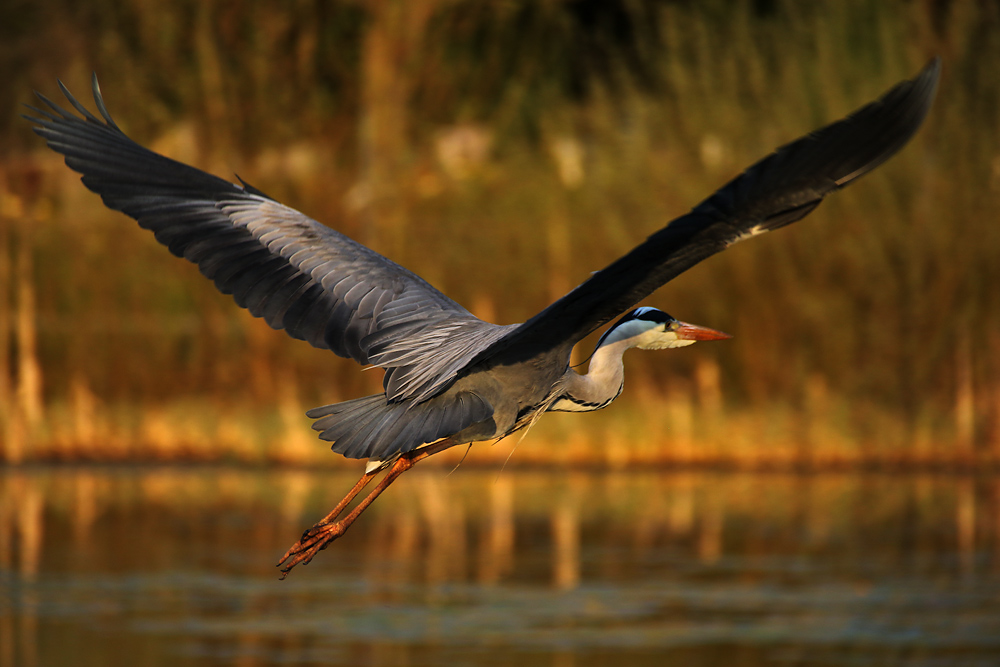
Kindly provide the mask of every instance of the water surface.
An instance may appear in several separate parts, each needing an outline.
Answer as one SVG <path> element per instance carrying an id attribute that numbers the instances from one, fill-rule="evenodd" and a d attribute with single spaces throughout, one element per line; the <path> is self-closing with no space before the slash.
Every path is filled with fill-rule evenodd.
<path id="1" fill-rule="evenodd" d="M 274 563 L 304 528 L 323 515 L 354 481 L 354 473 L 238 470 L 215 468 L 45 468 L 0 472 L 0 667 L 47 665 L 574 665 L 996 665 L 1000 659 L 1000 478 L 955 475 L 523 472 L 414 470 L 403 477 L 341 540 L 280 583 Z"/>

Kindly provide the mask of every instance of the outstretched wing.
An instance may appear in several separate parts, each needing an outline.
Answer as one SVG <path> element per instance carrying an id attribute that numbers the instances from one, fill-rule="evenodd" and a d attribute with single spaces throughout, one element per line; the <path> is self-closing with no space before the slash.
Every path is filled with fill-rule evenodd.
<path id="1" fill-rule="evenodd" d="M 385 385 L 389 400 L 425 399 L 446 384 L 475 354 L 507 332 L 508 328 L 483 322 L 415 274 L 349 238 L 272 199 L 246 184 L 239 186 L 146 149 L 128 138 L 117 126 L 106 109 L 94 75 L 93 96 L 103 120 L 93 115 L 60 83 L 61 90 L 82 118 L 39 95 L 48 109 L 31 108 L 41 117 L 27 117 L 52 149 L 64 155 L 67 166 L 82 174 L 83 184 L 100 195 L 107 206 L 130 215 L 176 255 L 195 263 L 222 293 L 232 294 L 237 304 L 289 335 L 363 364 L 372 363 L 386 368 Z"/>
<path id="2" fill-rule="evenodd" d="M 487 359 L 522 360 L 574 344 L 698 262 L 738 242 L 797 221 L 817 207 L 824 197 L 880 165 L 904 146 L 922 124 L 934 99 L 940 72 L 940 59 L 933 59 L 916 78 L 901 82 L 875 101 L 844 118 L 780 148 L 752 166 L 685 215 L 677 219 L 481 353 L 472 363 Z"/>

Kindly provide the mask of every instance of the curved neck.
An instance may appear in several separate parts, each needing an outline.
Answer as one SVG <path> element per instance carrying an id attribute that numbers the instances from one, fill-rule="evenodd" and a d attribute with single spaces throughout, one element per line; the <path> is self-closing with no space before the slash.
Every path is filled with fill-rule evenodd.
<path id="1" fill-rule="evenodd" d="M 615 340 L 609 337 L 601 343 L 592 356 L 586 375 L 582 375 L 570 369 L 563 380 L 564 386 L 563 392 L 548 410 L 555 411 L 566 411 L 579 412 L 596 410 L 607 406 L 620 395 L 623 387 L 624 375 L 623 355 L 626 350 L 635 346 L 635 340 L 630 338 Z"/>

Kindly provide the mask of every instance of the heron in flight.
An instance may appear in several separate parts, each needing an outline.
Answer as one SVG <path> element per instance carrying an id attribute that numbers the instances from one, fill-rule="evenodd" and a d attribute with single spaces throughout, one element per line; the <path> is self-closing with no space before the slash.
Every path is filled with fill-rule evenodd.
<path id="1" fill-rule="evenodd" d="M 704 259 L 736 243 L 795 222 L 816 208 L 825 196 L 869 172 L 901 149 L 918 129 L 931 107 L 941 69 L 937 58 L 916 75 L 845 118 L 778 148 L 691 209 L 523 324 L 498 325 L 482 321 L 415 274 L 366 247 L 271 198 L 242 180 L 237 185 L 151 151 L 130 140 L 111 119 L 94 76 L 93 95 L 100 117 L 94 115 L 59 82 L 60 89 L 79 116 L 38 94 L 44 108 L 32 107 L 34 128 L 109 208 L 128 214 L 175 255 L 196 263 L 217 288 L 273 327 L 335 354 L 384 369 L 383 393 L 308 410 L 319 436 L 345 457 L 368 460 L 365 472 L 343 500 L 286 552 L 279 563 L 283 576 L 337 539 L 398 476 L 422 459 L 456 445 L 502 438 L 531 425 L 545 411 L 587 412 L 608 406 L 623 387 L 623 353 L 630 348 L 652 349 L 673 348 L 730 336 L 714 330 L 684 323 L 652 307 L 630 310 L 602 335 L 584 375 L 569 367 L 572 348 L 589 334 L 630 309 L 662 285 Z M 344 516 L 354 499 L 383 470 L 382 480 Z"/>

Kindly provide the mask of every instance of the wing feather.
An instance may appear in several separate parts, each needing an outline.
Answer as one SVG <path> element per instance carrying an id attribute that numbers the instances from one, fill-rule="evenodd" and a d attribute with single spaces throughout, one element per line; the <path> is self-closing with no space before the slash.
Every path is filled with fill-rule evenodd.
<path id="1" fill-rule="evenodd" d="M 107 206 L 133 217 L 173 253 L 195 263 L 217 288 L 274 328 L 364 364 L 385 366 L 387 395 L 391 401 L 423 400 L 443 390 L 478 349 L 493 342 L 500 327 L 481 321 L 415 274 L 343 235 L 270 198 L 250 186 L 234 184 L 148 150 L 126 137 L 108 114 L 95 77 L 92 90 L 101 118 L 88 111 L 60 82 L 60 88 L 80 117 L 38 94 L 45 108 L 33 108 L 35 131 L 79 173 L 87 187 L 100 195 Z M 454 356 L 453 350 L 467 357 L 446 365 L 453 370 L 442 374 L 438 369 Z M 373 360 L 369 346 L 377 340 L 381 348 Z M 421 348 L 423 339 L 433 341 L 434 349 Z M 468 340 L 451 339 L 442 332 L 465 336 Z M 392 334 L 381 339 L 372 336 L 388 329 Z M 406 356 L 405 364 L 393 361 Z"/>
<path id="2" fill-rule="evenodd" d="M 883 163 L 904 146 L 921 125 L 933 102 L 940 74 L 940 59 L 933 59 L 915 79 L 900 82 L 878 99 L 844 118 L 780 148 L 753 165 L 685 215 L 675 219 L 644 242 L 476 356 L 472 363 L 487 359 L 521 360 L 566 349 L 631 307 L 670 280 L 706 258 L 738 242 L 797 221 L 816 208 L 826 195 L 844 186 Z"/>
<path id="3" fill-rule="evenodd" d="M 35 109 L 35 129 L 110 207 L 132 216 L 175 254 L 196 263 L 217 288 L 273 327 L 336 354 L 386 368 L 384 384 L 388 401 L 419 403 L 435 396 L 472 365 L 489 358 L 524 359 L 556 349 L 565 350 L 691 266 L 741 240 L 790 224 L 811 212 L 826 195 L 875 168 L 899 150 L 918 129 L 931 106 L 940 72 L 940 61 L 934 60 L 915 79 L 900 83 L 879 99 L 844 119 L 782 147 L 741 174 L 687 214 L 674 221 L 527 322 L 503 327 L 483 322 L 416 275 L 362 245 L 245 185 L 237 185 L 147 150 L 124 135 L 109 115 L 94 77 L 94 98 L 103 121 L 87 111 L 60 82 L 60 88 L 82 119 L 39 95 L 47 109 Z M 483 410 L 472 407 L 456 411 L 476 415 Z"/>

